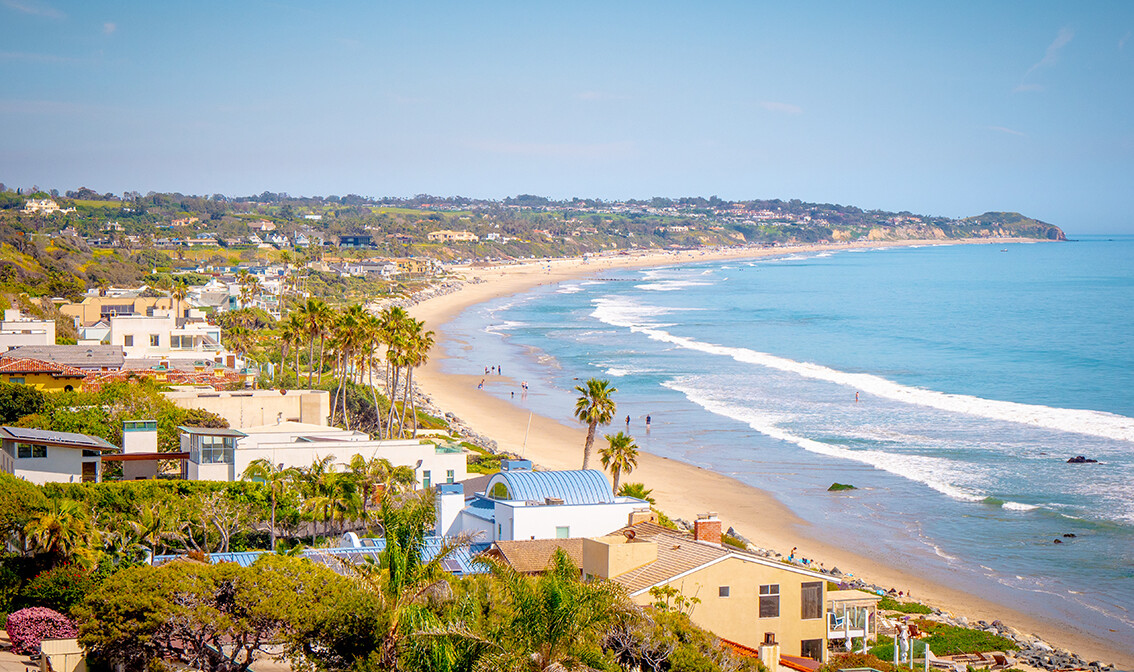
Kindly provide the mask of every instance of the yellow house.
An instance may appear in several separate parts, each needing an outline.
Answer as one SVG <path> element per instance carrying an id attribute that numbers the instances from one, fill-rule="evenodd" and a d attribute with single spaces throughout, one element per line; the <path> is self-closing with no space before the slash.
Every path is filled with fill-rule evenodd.
<path id="1" fill-rule="evenodd" d="M 680 596 L 691 601 L 684 608 L 695 623 L 724 639 L 755 649 L 772 645 L 778 648 L 777 656 L 804 656 L 823 663 L 826 659 L 828 629 L 824 605 L 828 576 L 720 544 L 720 521 L 713 516 L 697 521 L 694 536 L 646 523 L 626 527 L 618 534 L 583 541 L 583 575 L 609 579 L 623 586 L 634 603 L 647 606 L 668 597 L 672 605 Z"/>
<path id="2" fill-rule="evenodd" d="M 93 297 L 87 296 L 79 303 L 69 303 L 58 306 L 61 312 L 77 321 L 78 326 L 87 326 L 95 324 L 101 319 L 108 318 L 117 315 L 152 315 L 155 310 L 167 310 L 175 308 L 175 300 L 168 297 Z M 182 300 L 176 307 L 180 313 L 190 305 Z"/>
<path id="3" fill-rule="evenodd" d="M 0 381 L 7 383 L 27 385 L 44 392 L 81 391 L 86 372 L 73 366 L 26 358 L 0 357 Z"/>

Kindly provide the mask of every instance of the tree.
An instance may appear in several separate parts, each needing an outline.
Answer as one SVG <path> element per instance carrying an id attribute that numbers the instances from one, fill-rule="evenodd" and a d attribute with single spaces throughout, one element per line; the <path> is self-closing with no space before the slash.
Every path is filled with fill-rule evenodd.
<path id="1" fill-rule="evenodd" d="M 94 562 L 94 552 L 98 539 L 98 534 L 93 526 L 85 508 L 77 501 L 69 499 L 52 499 L 45 510 L 36 513 L 26 525 L 24 530 L 33 551 L 53 555 L 58 562 L 72 558 L 85 565 Z"/>
<path id="2" fill-rule="evenodd" d="M 597 426 L 609 424 L 614 416 L 617 407 L 611 396 L 618 390 L 610 385 L 610 381 L 591 378 L 584 385 L 576 386 L 575 390 L 582 395 L 577 399 L 574 414 L 579 421 L 588 424 L 588 431 L 585 444 L 582 468 L 587 470 L 590 460 Z"/>
<path id="3" fill-rule="evenodd" d="M 416 475 L 411 467 L 404 465 L 394 466 L 388 459 L 373 457 L 368 460 L 361 455 L 355 454 L 349 464 L 350 474 L 361 493 L 363 519 L 369 521 L 369 505 L 382 500 L 388 493 L 397 494 L 409 489 L 416 483 Z"/>
<path id="4" fill-rule="evenodd" d="M 25 531 L 29 522 L 47 508 L 47 501 L 41 489 L 35 485 L 7 473 L 0 472 L 0 539 L 6 540 L 11 539 L 20 550 L 25 547 Z"/>
<path id="5" fill-rule="evenodd" d="M 182 317 L 181 310 L 181 306 L 188 294 L 188 290 L 186 285 L 184 282 L 178 281 L 172 287 L 170 291 L 170 296 L 175 302 L 175 315 L 178 317 Z"/>
<path id="6" fill-rule="evenodd" d="M 141 672 L 163 658 L 181 660 L 194 669 L 210 672 L 246 672 L 257 653 L 271 654 L 269 647 L 284 641 L 292 652 L 301 650 L 317 611 L 328 600 L 334 603 L 337 594 L 354 590 L 350 580 L 323 566 L 300 559 L 266 554 L 247 569 L 235 563 L 206 564 L 178 560 L 159 567 L 142 566 L 124 569 L 109 577 L 98 590 L 91 594 L 79 610 L 80 642 L 92 658 L 110 667 L 119 666 L 127 672 Z"/>
<path id="7" fill-rule="evenodd" d="M 243 473 L 242 479 L 264 483 L 267 487 L 270 495 L 271 508 L 270 529 L 270 550 L 274 552 L 276 548 L 276 538 L 277 534 L 276 521 L 277 506 L 280 499 L 284 496 L 291 486 L 296 476 L 295 470 L 277 465 L 264 457 L 251 462 Z"/>
<path id="8" fill-rule="evenodd" d="M 600 450 L 600 456 L 603 467 L 610 470 L 613 480 L 613 491 L 618 492 L 620 478 L 622 474 L 629 474 L 637 465 L 638 448 L 632 437 L 621 431 L 614 435 L 604 435 L 608 442 L 608 446 Z"/>
<path id="9" fill-rule="evenodd" d="M 637 498 L 649 502 L 652 506 L 655 502 L 651 495 L 652 490 L 645 487 L 644 483 L 625 483 L 616 492 L 617 495 Z"/>
<path id="10" fill-rule="evenodd" d="M 35 388 L 27 385 L 5 383 L 0 383 L 0 420 L 5 424 L 12 424 L 24 416 L 40 413 L 44 410 L 46 404 L 44 394 Z"/>
<path id="11" fill-rule="evenodd" d="M 631 613 L 632 607 L 618 585 L 606 580 L 581 581 L 580 570 L 560 548 L 554 555 L 552 568 L 539 577 L 534 579 L 518 572 L 506 565 L 492 560 L 484 560 L 503 588 L 510 604 L 504 622 L 492 638 L 501 645 L 501 649 L 488 653 L 482 661 L 487 669 L 528 670 L 569 669 L 583 665 L 605 669 L 609 665 L 597 640 L 607 627 Z"/>
<path id="12" fill-rule="evenodd" d="M 317 338 L 320 343 L 319 368 L 319 377 L 320 383 L 322 377 L 323 345 L 329 323 L 333 320 L 333 313 L 329 306 L 321 300 L 316 298 L 310 298 L 298 309 L 301 317 L 309 343 L 308 364 L 309 369 L 308 384 L 308 389 L 312 388 L 312 379 L 314 371 L 314 345 Z"/>

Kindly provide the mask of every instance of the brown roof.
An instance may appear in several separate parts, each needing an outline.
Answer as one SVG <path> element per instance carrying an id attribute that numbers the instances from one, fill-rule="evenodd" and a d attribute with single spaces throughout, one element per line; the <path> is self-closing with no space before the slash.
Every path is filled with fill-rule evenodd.
<path id="1" fill-rule="evenodd" d="M 719 545 L 696 541 L 689 535 L 647 522 L 624 528 L 624 531 L 633 531 L 635 539 L 658 543 L 658 557 L 656 561 L 612 578 L 616 582 L 624 586 L 629 593 L 633 594 L 669 580 L 679 575 L 728 556 L 731 552 Z"/>
<path id="2" fill-rule="evenodd" d="M 13 374 L 28 374 L 45 373 L 50 374 L 57 378 L 82 378 L 86 376 L 86 372 L 72 366 L 28 358 L 0 357 L 0 373 Z"/>
<path id="3" fill-rule="evenodd" d="M 494 549 L 504 562 L 517 571 L 523 573 L 532 573 L 543 572 L 550 567 L 555 550 L 563 548 L 577 567 L 582 567 L 582 547 L 583 541 L 580 537 L 570 539 L 554 539 L 503 541 L 496 541 Z"/>

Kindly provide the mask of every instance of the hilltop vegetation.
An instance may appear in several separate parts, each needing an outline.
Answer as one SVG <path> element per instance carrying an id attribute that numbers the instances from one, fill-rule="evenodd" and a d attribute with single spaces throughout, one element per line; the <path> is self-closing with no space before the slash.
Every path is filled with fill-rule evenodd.
<path id="1" fill-rule="evenodd" d="M 17 193 L 0 186 L 0 290 L 37 296 L 75 296 L 87 287 L 133 283 L 150 274 L 201 266 L 222 266 L 279 260 L 282 249 L 296 253 L 296 260 L 425 257 L 445 261 L 502 260 L 554 256 L 571 256 L 610 251 L 880 240 L 1020 237 L 1063 241 L 1060 228 L 1016 213 L 993 212 L 962 219 L 788 200 L 725 201 L 716 197 L 659 198 L 613 202 L 579 198 L 557 201 L 528 194 L 496 201 L 458 197 L 370 198 L 359 196 L 298 197 L 269 192 L 243 197 L 127 192 L 119 196 L 87 190 Z M 23 213 L 24 204 L 31 198 L 52 198 L 62 210 L 53 214 Z M 469 240 L 439 240 L 442 231 L 468 232 Z M 343 243 L 343 236 L 367 235 L 369 241 L 360 247 Z"/>

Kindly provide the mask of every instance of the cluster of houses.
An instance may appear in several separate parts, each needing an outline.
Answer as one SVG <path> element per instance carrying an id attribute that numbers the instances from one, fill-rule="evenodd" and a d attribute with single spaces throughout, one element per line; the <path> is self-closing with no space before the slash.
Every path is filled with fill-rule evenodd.
<path id="1" fill-rule="evenodd" d="M 329 457 L 341 470 L 356 454 L 412 468 L 418 489 L 432 489 L 436 503 L 433 535 L 426 540 L 424 553 L 435 554 L 454 538 L 466 541 L 462 549 L 443 563 L 448 570 L 459 575 L 487 571 L 474 557 L 487 554 L 525 574 L 546 571 L 558 549 L 567 553 L 587 579 L 601 578 L 619 583 L 634 602 L 644 605 L 670 600 L 683 601 L 692 620 L 715 633 L 735 651 L 760 657 L 770 669 L 810 672 L 826 659 L 831 642 L 856 644 L 874 636 L 878 597 L 858 591 L 832 590 L 832 575 L 722 543 L 722 522 L 716 514 L 700 515 L 689 532 L 663 527 L 647 501 L 614 493 L 604 473 L 594 470 L 543 471 L 524 460 L 504 460 L 500 471 L 486 476 L 467 471 L 467 451 L 443 434 L 421 440 L 374 440 L 364 433 L 328 426 L 329 393 L 318 390 L 218 392 L 208 386 L 173 386 L 166 396 L 178 406 L 208 410 L 228 420 L 229 428 L 182 427 L 179 452 L 158 452 L 156 422 L 144 418 L 125 423 L 121 448 L 82 434 L 0 427 L 0 470 L 34 482 L 100 482 L 107 464 L 119 462 L 123 480 L 159 477 L 159 462 L 181 464 L 179 478 L 216 481 L 238 481 L 251 461 L 264 458 L 281 467 L 304 467 Z M 307 557 L 330 564 L 330 558 L 357 562 L 381 552 L 385 540 L 346 533 L 336 548 L 305 550 Z M 213 554 L 211 561 L 253 562 L 259 552 Z M 156 563 L 172 560 L 172 556 L 159 556 Z"/>

